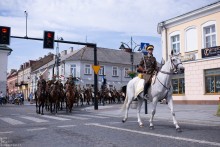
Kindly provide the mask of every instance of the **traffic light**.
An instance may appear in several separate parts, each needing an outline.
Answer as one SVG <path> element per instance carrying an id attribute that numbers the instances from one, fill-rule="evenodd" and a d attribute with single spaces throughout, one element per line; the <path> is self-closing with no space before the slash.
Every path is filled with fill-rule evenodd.
<path id="1" fill-rule="evenodd" d="M 52 49 L 54 48 L 54 38 L 55 32 L 49 31 L 44 31 L 44 37 L 43 44 L 43 48 L 47 48 Z"/>
<path id="2" fill-rule="evenodd" d="M 0 44 L 5 44 L 9 45 L 10 43 L 10 27 L 8 27 L 0 26 Z"/>
<path id="3" fill-rule="evenodd" d="M 58 56 L 57 61 L 57 66 L 60 66 L 61 62 L 61 60 Z"/>

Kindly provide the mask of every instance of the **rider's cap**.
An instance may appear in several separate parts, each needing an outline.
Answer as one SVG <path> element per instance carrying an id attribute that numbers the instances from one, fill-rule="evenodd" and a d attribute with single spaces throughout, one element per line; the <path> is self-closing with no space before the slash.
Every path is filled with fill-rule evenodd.
<path id="1" fill-rule="evenodd" d="M 150 45 L 146 47 L 146 50 L 153 50 L 154 48 L 154 46 L 152 45 Z"/>

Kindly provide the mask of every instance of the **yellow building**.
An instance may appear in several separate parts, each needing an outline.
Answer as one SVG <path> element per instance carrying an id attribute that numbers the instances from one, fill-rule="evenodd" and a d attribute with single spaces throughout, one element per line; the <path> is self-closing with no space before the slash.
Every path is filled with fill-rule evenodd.
<path id="1" fill-rule="evenodd" d="M 185 73 L 182 75 L 177 75 L 173 77 L 172 82 L 174 91 L 173 92 L 174 103 L 201 104 L 217 104 L 220 99 L 220 33 L 220 2 L 217 2 L 195 10 L 165 21 L 158 23 L 158 33 L 161 34 L 162 40 L 162 57 L 167 60 L 172 49 L 175 52 L 180 52 L 185 69 Z"/>

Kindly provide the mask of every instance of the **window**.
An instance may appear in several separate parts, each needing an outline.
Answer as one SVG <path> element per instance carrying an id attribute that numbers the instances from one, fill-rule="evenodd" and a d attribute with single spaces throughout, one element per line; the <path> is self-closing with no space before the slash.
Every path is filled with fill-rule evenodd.
<path id="1" fill-rule="evenodd" d="M 112 67 L 112 76 L 118 76 L 118 67 Z"/>
<path id="2" fill-rule="evenodd" d="M 64 75 L 64 65 L 61 65 L 61 74 Z"/>
<path id="3" fill-rule="evenodd" d="M 124 68 L 124 77 L 130 77 L 128 74 L 129 68 Z"/>
<path id="4" fill-rule="evenodd" d="M 185 81 L 184 76 L 182 73 L 181 75 L 175 76 L 174 77 L 172 80 L 173 94 L 178 95 L 184 95 L 185 93 Z"/>
<path id="5" fill-rule="evenodd" d="M 76 64 L 72 64 L 70 68 L 70 72 L 73 77 L 76 77 Z"/>
<path id="6" fill-rule="evenodd" d="M 205 93 L 210 94 L 218 93 L 219 95 L 220 91 L 220 68 L 218 69 L 213 69 L 205 70 Z"/>
<path id="7" fill-rule="evenodd" d="M 203 29 L 204 35 L 204 44 L 205 48 L 213 47 L 216 46 L 216 32 L 215 25 L 211 25 L 211 26 L 204 27 L 204 31 Z"/>
<path id="8" fill-rule="evenodd" d="M 175 53 L 180 52 L 180 35 L 179 34 L 177 35 L 171 36 L 171 48 L 174 52 Z"/>
<path id="9" fill-rule="evenodd" d="M 91 74 L 91 65 L 87 65 L 89 64 L 85 65 L 85 69 L 84 74 Z"/>
<path id="10" fill-rule="evenodd" d="M 188 52 L 196 50 L 198 50 L 197 41 L 198 43 L 197 38 L 197 31 L 195 27 L 189 27 L 188 29 L 187 27 L 185 34 L 186 34 L 185 45 L 185 51 Z"/>
<path id="11" fill-rule="evenodd" d="M 104 75 L 105 74 L 104 70 L 104 66 L 100 66 L 99 75 Z"/>

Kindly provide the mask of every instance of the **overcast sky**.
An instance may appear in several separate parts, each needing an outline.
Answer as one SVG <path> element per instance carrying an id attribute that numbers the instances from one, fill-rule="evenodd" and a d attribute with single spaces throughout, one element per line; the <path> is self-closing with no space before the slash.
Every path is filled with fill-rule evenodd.
<path id="1" fill-rule="evenodd" d="M 154 54 L 160 63 L 161 57 L 161 38 L 159 34 L 157 34 L 157 24 L 162 21 L 169 19 L 217 1 L 215 0 L 0 0 L 0 26 L 7 26 L 11 27 L 11 35 L 16 36 L 25 36 L 25 17 L 24 10 L 28 11 L 28 25 L 27 23 L 28 30 L 27 35 L 30 37 L 43 38 L 43 30 L 55 31 L 55 37 L 62 37 L 68 41 L 75 41 L 95 43 L 100 47 L 118 49 L 120 45 L 120 42 L 129 42 L 132 35 L 134 41 L 138 44 L 142 42 L 153 44 L 155 47 Z M 13 49 L 12 53 L 8 58 L 8 70 L 13 68 L 18 69 L 20 65 L 29 60 L 35 60 L 49 52 L 55 53 L 55 50 L 43 49 L 43 43 L 40 41 L 36 41 L 17 39 L 11 39 L 11 43 L 9 47 Z M 83 47 L 80 46 L 66 44 L 60 44 L 60 51 L 67 49 L 73 46 L 76 49 Z"/>

